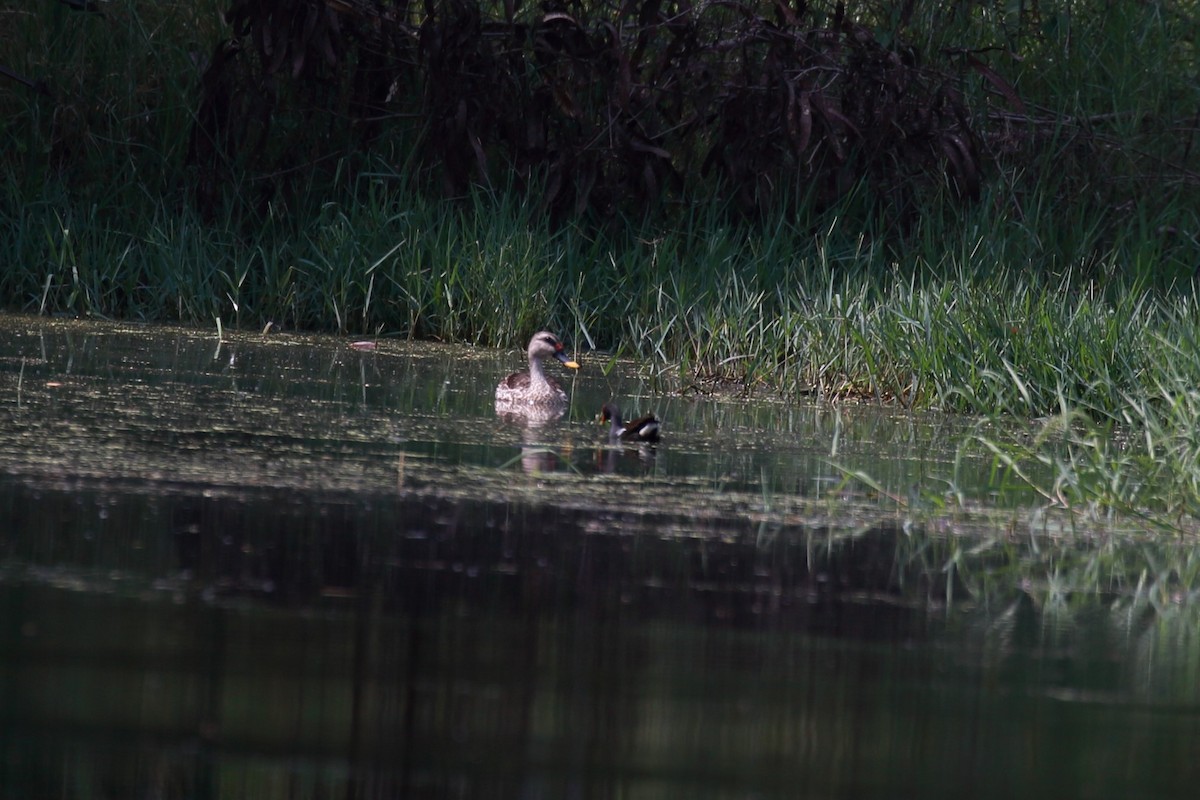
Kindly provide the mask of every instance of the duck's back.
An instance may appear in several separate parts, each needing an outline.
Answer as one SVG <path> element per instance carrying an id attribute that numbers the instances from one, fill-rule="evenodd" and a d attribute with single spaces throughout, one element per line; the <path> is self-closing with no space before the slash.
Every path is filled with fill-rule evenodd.
<path id="1" fill-rule="evenodd" d="M 531 384 L 531 375 L 527 372 L 517 372 L 504 377 L 499 383 L 497 387 L 497 398 L 503 392 L 511 392 L 528 391 Z"/>
<path id="2" fill-rule="evenodd" d="M 551 377 L 537 384 L 533 381 L 529 372 L 517 372 L 509 375 L 500 381 L 496 390 L 496 402 L 501 403 L 524 404 L 538 405 L 543 404 L 558 405 L 567 403 L 566 393 Z"/>

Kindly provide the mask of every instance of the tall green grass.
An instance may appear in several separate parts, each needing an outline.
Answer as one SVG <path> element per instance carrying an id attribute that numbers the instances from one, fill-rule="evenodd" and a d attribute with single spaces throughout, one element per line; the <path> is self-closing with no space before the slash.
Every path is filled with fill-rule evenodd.
<path id="1" fill-rule="evenodd" d="M 271 214 L 253 234 L 229 225 L 214 226 L 185 209 L 151 208 L 145 216 L 120 227 L 102 210 L 63 202 L 7 203 L 0 211 L 0 248 L 9 268 L 0 278 L 0 290 L 12 306 L 34 311 L 133 317 L 260 328 L 268 321 L 287 329 L 320 329 L 511 345 L 541 326 L 557 327 L 582 342 L 672 366 L 676 386 L 706 380 L 792 396 L 861 396 L 911 405 L 1033 416 L 1057 412 L 1064 399 L 1113 415 L 1133 396 L 1159 396 L 1162 366 L 1186 364 L 1197 336 L 1186 253 L 1143 233 L 1156 222 L 1136 216 L 1098 236 L 1083 219 L 1068 229 L 1052 211 L 1016 227 L 981 207 L 963 214 L 930 217 L 900 246 L 834 211 L 803 228 L 783 219 L 765 227 L 731 224 L 712 211 L 696 210 L 678 226 L 645 226 L 610 232 L 578 226 L 552 230 L 529 201 L 482 191 L 465 200 L 433 201 L 395 175 L 376 171 L 359 177 L 361 202 L 331 200 L 304 226 Z M 1072 241 L 1068 248 L 1047 246 L 1054 235 Z M 1079 241 L 1088 242 L 1086 259 L 1078 256 Z"/>

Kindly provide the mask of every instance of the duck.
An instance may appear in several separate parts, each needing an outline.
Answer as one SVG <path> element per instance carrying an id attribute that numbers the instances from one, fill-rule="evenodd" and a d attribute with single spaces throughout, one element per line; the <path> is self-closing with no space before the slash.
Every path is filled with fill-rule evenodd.
<path id="1" fill-rule="evenodd" d="M 601 411 L 601 423 L 610 423 L 609 437 L 611 441 L 616 441 L 646 443 L 654 443 L 659 441 L 661 423 L 652 413 L 629 422 L 623 422 L 619 407 L 614 403 L 610 402 L 603 405 Z"/>
<path id="2" fill-rule="evenodd" d="M 566 408 L 568 399 L 565 391 L 555 380 L 544 375 L 543 361 L 548 358 L 554 358 L 570 369 L 579 369 L 579 365 L 567 355 L 563 344 L 553 333 L 542 331 L 535 334 L 530 341 L 527 350 L 529 371 L 512 373 L 501 380 L 496 389 L 495 400 L 498 411 L 522 412 L 526 410 L 541 411 L 560 411 Z"/>

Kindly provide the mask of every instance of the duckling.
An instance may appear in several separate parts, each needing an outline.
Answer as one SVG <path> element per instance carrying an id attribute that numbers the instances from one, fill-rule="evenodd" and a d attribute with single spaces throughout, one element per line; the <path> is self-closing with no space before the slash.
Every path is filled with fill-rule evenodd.
<path id="1" fill-rule="evenodd" d="M 627 423 L 623 422 L 619 408 L 614 402 L 603 404 L 601 412 L 601 421 L 610 423 L 609 435 L 610 441 L 654 443 L 659 441 L 661 423 L 652 413 Z"/>

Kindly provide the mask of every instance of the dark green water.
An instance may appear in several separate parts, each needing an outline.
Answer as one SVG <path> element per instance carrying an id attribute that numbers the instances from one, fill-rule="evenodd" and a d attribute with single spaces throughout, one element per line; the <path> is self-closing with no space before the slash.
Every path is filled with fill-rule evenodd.
<path id="1" fill-rule="evenodd" d="M 389 343 L 362 353 L 335 339 L 241 336 L 219 346 L 210 333 L 0 319 L 0 798 L 353 798 L 436 797 L 594 798 L 1191 797 L 1200 774 L 1200 621 L 1188 571 L 1197 568 L 1188 546 L 1110 527 L 1068 526 L 1017 492 L 998 495 L 990 464 L 954 455 L 968 422 L 879 411 L 652 397 L 652 381 L 625 363 L 606 374 L 586 352 L 567 418 L 540 428 L 495 419 L 490 395 L 499 376 L 521 364 L 514 354 Z M 610 395 L 666 420 L 665 442 L 653 450 L 607 447 L 592 416 Z M 951 483 L 967 500 L 949 511 L 928 500 Z"/>

